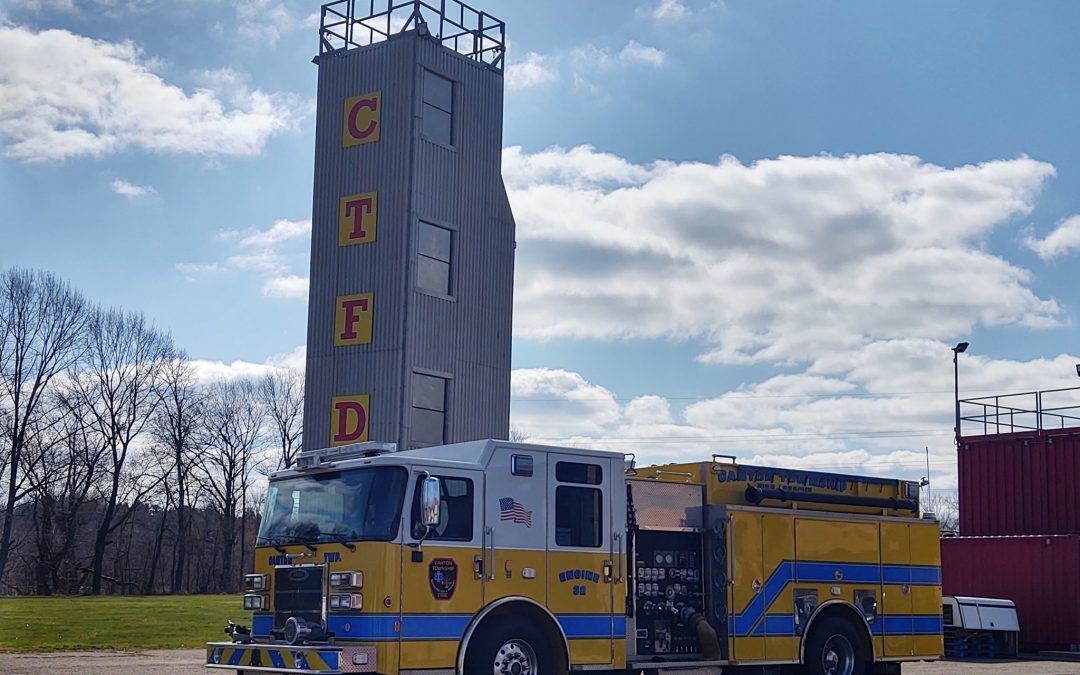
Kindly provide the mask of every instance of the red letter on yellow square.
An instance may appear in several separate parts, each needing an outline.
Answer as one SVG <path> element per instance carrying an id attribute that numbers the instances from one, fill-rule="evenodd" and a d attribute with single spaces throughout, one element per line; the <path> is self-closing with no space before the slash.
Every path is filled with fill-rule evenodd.
<path id="1" fill-rule="evenodd" d="M 336 446 L 367 441 L 370 403 L 368 394 L 359 396 L 332 397 L 330 440 L 331 446 Z"/>
<path id="2" fill-rule="evenodd" d="M 343 137 L 343 147 L 349 147 L 378 141 L 380 137 L 381 125 L 381 92 L 376 91 L 345 99 L 344 108 Z"/>
<path id="3" fill-rule="evenodd" d="M 339 246 L 374 242 L 376 238 L 377 210 L 377 193 L 371 192 L 345 196 L 340 198 L 339 209 Z"/>
<path id="4" fill-rule="evenodd" d="M 334 345 L 339 346 L 370 344 L 372 337 L 373 311 L 373 293 L 355 295 L 337 296 L 335 311 L 335 328 Z"/>

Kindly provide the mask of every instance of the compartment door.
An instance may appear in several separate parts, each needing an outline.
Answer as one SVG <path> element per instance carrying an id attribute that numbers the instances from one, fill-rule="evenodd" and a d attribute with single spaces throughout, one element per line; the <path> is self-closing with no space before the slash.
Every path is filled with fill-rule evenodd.
<path id="1" fill-rule="evenodd" d="M 882 596 L 880 600 L 877 624 L 874 628 L 875 641 L 886 657 L 898 657 L 911 656 L 914 652 L 911 583 L 911 557 L 910 524 L 882 522 L 880 526 L 882 559 Z"/>
<path id="2" fill-rule="evenodd" d="M 762 519 L 762 535 L 764 584 L 762 588 L 766 642 L 766 658 L 770 661 L 797 661 L 799 657 L 800 638 L 795 631 L 793 591 L 790 583 L 795 555 L 795 544 L 794 517 L 786 515 L 764 515 Z"/>
<path id="3" fill-rule="evenodd" d="M 762 515 L 753 513 L 736 511 L 730 511 L 730 520 L 728 525 L 729 543 L 728 557 L 730 562 L 731 595 L 729 600 L 731 653 L 734 661 L 741 662 L 764 660 L 766 655 L 764 583 L 762 525 Z"/>

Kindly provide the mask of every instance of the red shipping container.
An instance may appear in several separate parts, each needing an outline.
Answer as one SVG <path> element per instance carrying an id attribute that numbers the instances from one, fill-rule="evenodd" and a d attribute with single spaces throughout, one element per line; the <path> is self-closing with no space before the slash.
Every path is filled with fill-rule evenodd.
<path id="1" fill-rule="evenodd" d="M 965 536 L 1031 535 L 1042 534 L 1080 534 L 1080 432 L 1080 428 L 1054 431 L 1038 431 L 962 437 L 958 450 L 960 535 Z"/>
<path id="2" fill-rule="evenodd" d="M 943 594 L 1010 599 L 1016 604 L 1020 628 L 1020 649 L 1026 651 L 1053 650 L 1071 650 L 1080 644 L 1080 535 L 1049 535 L 1043 536 L 987 537 L 966 537 L 946 538 L 941 541 Z"/>

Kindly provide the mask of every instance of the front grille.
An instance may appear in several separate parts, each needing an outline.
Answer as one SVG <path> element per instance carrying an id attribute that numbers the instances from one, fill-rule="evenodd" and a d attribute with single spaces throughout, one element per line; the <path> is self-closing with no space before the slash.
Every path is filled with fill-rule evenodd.
<path id="1" fill-rule="evenodd" d="M 283 566 L 275 568 L 274 587 L 274 629 L 281 630 L 289 617 L 301 618 L 310 625 L 321 626 L 323 611 L 324 585 L 325 568 L 321 566 Z"/>

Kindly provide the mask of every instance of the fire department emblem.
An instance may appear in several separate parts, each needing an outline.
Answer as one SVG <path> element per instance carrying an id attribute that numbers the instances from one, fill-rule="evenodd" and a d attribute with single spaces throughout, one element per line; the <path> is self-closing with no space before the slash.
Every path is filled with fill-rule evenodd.
<path id="1" fill-rule="evenodd" d="M 429 565 L 429 583 L 434 598 L 438 600 L 449 600 L 452 596 L 456 587 L 458 567 L 454 559 L 444 558 L 434 558 Z"/>

